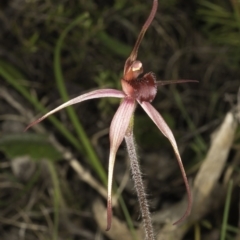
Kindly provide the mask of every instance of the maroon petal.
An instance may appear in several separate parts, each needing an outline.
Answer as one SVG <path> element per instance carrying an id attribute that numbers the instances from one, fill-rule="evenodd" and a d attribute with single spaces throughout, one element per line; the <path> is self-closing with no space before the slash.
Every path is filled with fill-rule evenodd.
<path id="1" fill-rule="evenodd" d="M 124 92 L 125 92 L 127 96 L 130 96 L 140 101 L 141 102 L 143 101 L 152 102 L 155 97 L 157 92 L 156 79 L 155 74 L 151 72 L 147 73 L 143 76 L 143 77 L 131 80 L 132 81 L 127 81 L 124 79 L 121 80 L 122 88 Z"/>
<path id="2" fill-rule="evenodd" d="M 143 102 L 141 103 L 139 102 L 142 107 L 148 115 L 153 121 L 157 126 L 162 133 L 168 138 L 173 148 L 183 177 L 187 192 L 188 200 L 188 205 L 186 210 L 184 214 L 179 220 L 174 223 L 174 225 L 179 223 L 183 221 L 190 213 L 192 205 L 192 198 L 189 185 L 186 174 L 184 168 L 178 149 L 177 144 L 171 130 L 166 123 L 162 117 L 158 112 L 151 104 L 147 102 Z"/>
<path id="3" fill-rule="evenodd" d="M 112 210 L 112 182 L 114 165 L 115 161 L 116 153 L 119 147 L 122 142 L 128 127 L 132 127 L 130 125 L 130 121 L 134 111 L 135 107 L 135 100 L 131 98 L 125 98 L 121 104 L 120 105 L 116 113 L 115 114 L 111 123 L 109 137 L 110 135 L 110 151 L 109 158 L 108 179 L 108 190 L 107 211 L 107 226 L 106 231 L 107 231 L 111 228 Z"/>
<path id="4" fill-rule="evenodd" d="M 158 4 L 158 0 L 153 0 L 153 4 L 152 7 L 150 14 L 148 18 L 144 24 L 142 28 L 140 33 L 139 34 L 134 47 L 128 59 L 126 60 L 124 68 L 124 76 L 127 73 L 133 62 L 137 59 L 138 51 L 140 45 L 145 33 L 150 25 L 155 16 L 157 10 Z"/>
<path id="5" fill-rule="evenodd" d="M 124 92 L 122 91 L 117 90 L 113 89 L 102 89 L 98 90 L 92 91 L 91 92 L 84 94 L 70 100 L 54 109 L 43 116 L 35 121 L 31 123 L 26 127 L 25 131 L 29 128 L 45 119 L 46 118 L 56 112 L 64 108 L 77 103 L 88 100 L 97 98 L 110 97 L 123 98 L 126 96 Z"/>

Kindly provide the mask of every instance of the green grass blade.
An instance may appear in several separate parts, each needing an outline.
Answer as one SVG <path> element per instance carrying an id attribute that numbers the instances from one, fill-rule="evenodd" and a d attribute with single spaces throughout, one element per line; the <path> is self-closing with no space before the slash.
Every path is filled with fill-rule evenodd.
<path id="1" fill-rule="evenodd" d="M 132 49 L 132 48 L 113 38 L 106 33 L 104 32 L 99 32 L 99 34 L 97 36 L 98 38 L 105 47 L 110 51 L 116 55 L 120 57 L 127 58 L 130 53 Z"/>
<path id="2" fill-rule="evenodd" d="M 26 99 L 39 111 L 43 112 L 41 113 L 46 113 L 47 109 L 33 96 L 32 96 L 26 88 L 20 84 L 19 83 L 18 78 L 13 76 L 7 71 L 8 70 L 1 65 L 0 66 L 0 76 L 2 76 L 5 80 L 7 82 L 11 85 Z M 81 146 L 78 141 L 64 126 L 57 118 L 53 116 L 49 116 L 49 118 L 48 118 L 55 126 L 64 137 L 74 146 L 79 150 L 81 151 L 82 150 Z M 17 70 L 15 70 L 14 73 L 15 76 L 17 75 Z"/>
<path id="3" fill-rule="evenodd" d="M 132 220 L 127 208 L 122 196 L 120 194 L 118 200 L 119 202 L 121 207 L 126 220 L 128 226 L 131 232 L 133 239 L 133 240 L 137 240 L 137 236 L 134 228 Z"/>
<path id="4" fill-rule="evenodd" d="M 88 156 L 88 160 L 89 160 L 92 166 L 97 173 L 101 180 L 106 186 L 107 182 L 107 177 L 103 167 L 102 167 L 101 163 L 98 158 L 80 122 L 73 107 L 69 106 L 66 110 L 72 123 L 81 142 L 84 147 L 84 150 Z M 54 70 L 56 81 L 57 86 L 60 94 L 64 102 L 68 101 L 69 99 L 64 82 L 64 79 L 61 67 L 61 50 L 63 45 L 64 39 L 69 31 L 78 24 L 85 21 L 89 16 L 87 13 L 83 14 L 78 17 L 71 23 L 68 26 L 62 33 L 59 38 L 56 45 L 54 53 Z"/>
<path id="5" fill-rule="evenodd" d="M 237 234 L 240 234 L 240 228 L 229 225 L 227 225 L 227 231 Z"/>
<path id="6" fill-rule="evenodd" d="M 238 28 L 239 31 L 238 32 L 239 34 L 240 28 L 240 3 L 237 1 L 230 1 L 232 4 L 232 8 L 233 6 L 235 20 L 237 24 Z"/>
<path id="7" fill-rule="evenodd" d="M 52 235 L 52 239 L 54 240 L 58 240 L 58 236 L 59 218 L 59 213 L 61 201 L 61 193 L 59 181 L 55 167 L 53 162 L 48 160 L 47 162 L 49 171 L 52 179 L 53 187 L 53 196 L 54 214 L 54 227 Z"/>
<path id="8" fill-rule="evenodd" d="M 229 213 L 230 207 L 231 197 L 233 186 L 233 182 L 234 181 L 230 180 L 228 186 L 227 194 L 224 210 L 223 220 L 222 224 L 221 233 L 221 238 L 219 239 L 224 240 L 226 239 L 226 237 L 227 225 Z"/>
<path id="9" fill-rule="evenodd" d="M 196 128 L 189 115 L 186 110 L 184 106 L 181 98 L 178 92 L 173 87 L 173 94 L 178 107 L 180 110 L 183 116 L 187 122 L 188 125 L 191 131 L 196 131 Z M 204 141 L 200 135 L 198 134 L 196 134 L 195 140 L 197 145 L 203 154 L 204 153 L 205 153 L 207 149 L 207 147 Z"/>
<path id="10" fill-rule="evenodd" d="M 196 223 L 194 226 L 194 240 L 201 240 L 201 229 L 199 223 Z"/>

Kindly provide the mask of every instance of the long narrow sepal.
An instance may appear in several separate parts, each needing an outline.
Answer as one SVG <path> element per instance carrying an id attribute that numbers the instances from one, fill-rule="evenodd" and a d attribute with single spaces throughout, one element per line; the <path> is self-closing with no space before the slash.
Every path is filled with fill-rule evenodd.
<path id="1" fill-rule="evenodd" d="M 158 0 L 153 0 L 153 3 L 151 11 L 148 18 L 144 24 L 141 30 L 141 31 L 138 36 L 137 40 L 133 49 L 128 59 L 126 60 L 124 68 L 124 73 L 125 75 L 126 71 L 131 64 L 137 59 L 138 50 L 145 33 L 150 25 L 155 16 L 157 10 L 158 4 Z"/>
<path id="2" fill-rule="evenodd" d="M 161 86 L 173 84 L 183 83 L 190 82 L 198 83 L 200 81 L 194 80 L 188 80 L 182 79 L 184 80 L 170 80 L 156 81 L 156 85 L 159 86 Z"/>
<path id="3" fill-rule="evenodd" d="M 91 91 L 91 92 L 84 94 L 70 100 L 54 109 L 49 112 L 40 118 L 31 123 L 26 127 L 25 131 L 36 124 L 40 122 L 49 116 L 58 111 L 64 108 L 74 104 L 82 102 L 88 100 L 97 98 L 110 97 L 123 98 L 126 96 L 124 92 L 122 91 L 117 90 L 113 89 L 101 89 L 99 90 Z"/>
<path id="4" fill-rule="evenodd" d="M 107 211 L 107 226 L 106 231 L 107 231 L 111 228 L 112 214 L 112 184 L 114 165 L 115 161 L 116 153 L 119 147 L 122 142 L 129 125 L 131 117 L 132 117 L 135 107 L 135 100 L 131 98 L 125 98 L 121 104 L 120 105 L 116 113 L 115 114 L 111 123 L 109 136 L 110 138 L 110 151 L 109 158 L 108 179 L 108 190 Z"/>
<path id="5" fill-rule="evenodd" d="M 188 203 L 186 211 L 180 219 L 173 224 L 177 224 L 181 222 L 190 214 L 192 205 L 192 198 L 190 189 L 186 174 L 184 168 L 178 149 L 177 144 L 171 130 L 166 123 L 162 117 L 154 107 L 148 102 L 139 102 L 139 103 L 148 115 L 157 126 L 162 133 L 168 138 L 173 148 L 179 165 L 183 178 L 186 188 L 188 200 Z"/>

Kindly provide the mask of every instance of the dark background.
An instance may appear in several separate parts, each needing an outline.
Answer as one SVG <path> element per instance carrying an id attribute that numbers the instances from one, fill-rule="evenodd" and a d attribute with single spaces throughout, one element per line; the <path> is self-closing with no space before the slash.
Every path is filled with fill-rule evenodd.
<path id="1" fill-rule="evenodd" d="M 107 172 L 109 148 L 108 128 L 119 103 L 118 99 L 105 99 L 93 100 L 74 106 L 77 119 L 73 120 L 75 114 L 64 110 L 54 115 L 62 125 L 47 120 L 23 134 L 24 129 L 32 120 L 65 101 L 64 92 L 71 98 L 94 89 L 107 87 L 121 89 L 120 81 L 125 61 L 131 51 L 139 32 L 151 9 L 151 1 L 132 0 L 128 1 L 60 0 L 9 0 L 0 2 L 0 187 L 0 239 L 118 239 L 103 232 L 92 207 L 98 197 L 105 206 L 106 200 L 99 194 L 98 187 L 93 187 L 70 163 L 69 159 L 76 159 L 97 184 L 103 184 Z M 233 0 L 197 1 L 161 0 L 154 21 L 146 33 L 137 58 L 142 61 L 145 72 L 153 71 L 159 80 L 182 79 L 198 80 L 200 82 L 165 86 L 158 89 L 153 105 L 162 115 L 172 130 L 178 144 L 188 177 L 192 183 L 210 147 L 210 136 L 222 122 L 227 112 L 233 110 L 237 114 L 236 106 L 240 79 L 240 3 Z M 167 208 L 181 200 L 185 194 L 185 188 L 171 146 L 143 111 L 138 107 L 135 116 L 134 130 L 140 162 L 152 212 L 157 212 Z M 239 191 L 239 126 L 223 170 L 218 181 L 222 183 L 228 168 L 233 169 L 232 174 L 228 179 L 233 179 L 233 189 L 228 220 L 226 239 L 237 239 Z M 123 143 L 117 154 L 114 177 L 118 185 L 125 185 L 122 195 L 135 228 L 139 229 L 141 220 L 137 198 L 129 174 L 129 165 L 125 146 Z M 220 239 L 224 206 L 226 199 L 222 198 L 215 198 L 216 208 L 210 209 L 198 220 L 190 224 L 188 231 L 182 239 Z M 66 35 L 59 50 L 57 43 L 66 28 L 80 15 L 80 20 Z M 114 208 L 114 216 L 124 223 L 127 222 L 120 206 Z M 77 128 L 81 123 L 84 133 Z M 92 155 L 97 156 L 97 163 L 94 162 Z M 105 223 L 105 212 L 101 220 Z M 60 49 L 60 59 L 56 56 Z M 57 143 L 62 146 L 57 150 Z M 61 88 L 61 77 L 64 84 Z M 155 224 L 158 230 L 161 225 Z M 60 60 L 60 68 L 56 64 Z M 48 136 L 54 137 L 53 142 Z M 66 157 L 66 152 L 72 155 Z"/>

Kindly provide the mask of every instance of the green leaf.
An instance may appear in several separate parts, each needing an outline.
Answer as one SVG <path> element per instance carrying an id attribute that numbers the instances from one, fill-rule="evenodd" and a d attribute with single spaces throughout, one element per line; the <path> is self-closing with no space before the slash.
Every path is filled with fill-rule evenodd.
<path id="1" fill-rule="evenodd" d="M 127 45 L 112 37 L 106 33 L 104 32 L 99 32 L 98 36 L 97 36 L 98 38 L 105 47 L 107 47 L 109 51 L 110 51 L 114 54 L 120 57 L 127 58 L 131 51 L 131 47 L 130 47 Z"/>
<path id="2" fill-rule="evenodd" d="M 22 156 L 26 156 L 26 155 L 30 156 L 33 160 L 49 159 L 50 160 L 57 160 L 61 159 L 61 154 L 54 147 L 49 141 L 46 136 L 37 134 L 27 133 L 18 134 L 20 133 L 16 134 L 10 134 L 1 136 L 0 141 L 0 150 L 4 152 L 7 156 L 10 159 Z"/>

